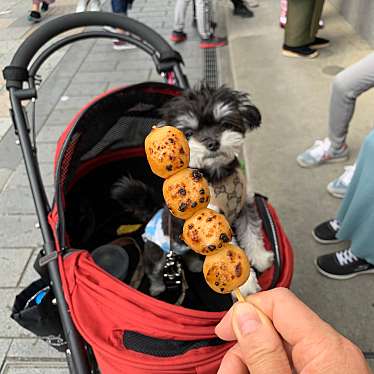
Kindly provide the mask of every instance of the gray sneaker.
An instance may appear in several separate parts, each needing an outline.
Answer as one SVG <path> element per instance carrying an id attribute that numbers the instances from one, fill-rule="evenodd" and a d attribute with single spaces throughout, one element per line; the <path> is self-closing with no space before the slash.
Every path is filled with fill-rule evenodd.
<path id="1" fill-rule="evenodd" d="M 345 195 L 347 191 L 355 170 L 356 164 L 353 165 L 344 167 L 345 171 L 341 176 L 330 182 L 327 186 L 327 191 L 333 196 L 339 198 L 344 198 Z"/>
<path id="2" fill-rule="evenodd" d="M 339 150 L 332 148 L 330 138 L 326 138 L 323 140 L 316 140 L 312 147 L 309 148 L 301 154 L 297 156 L 297 162 L 301 167 L 308 168 L 318 166 L 325 163 L 329 163 L 343 161 L 347 159 L 349 154 L 348 147 L 345 143 Z"/>

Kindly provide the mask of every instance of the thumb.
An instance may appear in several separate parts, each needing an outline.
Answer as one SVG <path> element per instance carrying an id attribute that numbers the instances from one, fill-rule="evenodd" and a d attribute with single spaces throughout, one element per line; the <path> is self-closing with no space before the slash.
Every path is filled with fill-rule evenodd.
<path id="1" fill-rule="evenodd" d="M 235 333 L 244 363 L 248 368 L 251 374 L 291 374 L 291 370 L 289 362 L 281 340 L 273 325 L 268 318 L 251 304 L 247 302 L 239 302 L 234 305 L 233 311 L 232 324 L 234 333 Z"/>

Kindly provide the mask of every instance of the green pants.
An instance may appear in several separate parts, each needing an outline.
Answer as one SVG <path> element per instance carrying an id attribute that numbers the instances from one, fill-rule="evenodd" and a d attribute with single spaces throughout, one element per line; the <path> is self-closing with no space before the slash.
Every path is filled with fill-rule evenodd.
<path id="1" fill-rule="evenodd" d="M 316 35 L 318 30 L 318 26 L 324 4 L 324 0 L 288 0 L 287 21 L 285 31 L 285 44 L 290 47 L 298 47 L 306 45 L 314 41 Z"/>

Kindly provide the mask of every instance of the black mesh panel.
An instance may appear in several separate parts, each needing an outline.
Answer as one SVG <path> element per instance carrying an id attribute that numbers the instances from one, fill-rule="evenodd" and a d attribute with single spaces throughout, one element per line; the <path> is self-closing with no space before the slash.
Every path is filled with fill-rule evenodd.
<path id="1" fill-rule="evenodd" d="M 134 331 L 125 331 L 123 335 L 123 343 L 126 348 L 137 352 L 159 357 L 169 357 L 181 355 L 191 350 L 209 346 L 216 346 L 226 343 L 218 338 L 200 340 L 190 341 L 175 340 L 167 339 L 169 340 L 155 338 L 144 335 Z"/>
<path id="2" fill-rule="evenodd" d="M 144 140 L 152 125 L 156 123 L 161 119 L 159 109 L 169 100 L 180 93 L 182 89 L 161 83 L 144 83 L 127 87 L 103 97 L 84 111 L 78 120 L 67 142 L 68 145 L 79 133 L 79 138 L 75 146 L 72 155 L 68 147 L 68 153 L 64 152 L 62 163 L 64 170 L 60 170 L 60 182 L 64 185 L 63 193 L 65 194 L 70 183 L 77 169 L 82 162 L 96 157 L 105 152 L 123 148 L 138 146 L 143 146 Z"/>

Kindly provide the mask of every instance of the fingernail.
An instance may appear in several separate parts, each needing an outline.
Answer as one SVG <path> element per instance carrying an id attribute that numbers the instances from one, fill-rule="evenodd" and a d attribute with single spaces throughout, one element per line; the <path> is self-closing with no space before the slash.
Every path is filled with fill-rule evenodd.
<path id="1" fill-rule="evenodd" d="M 256 331 L 261 325 L 261 321 L 259 317 L 258 313 L 254 307 L 249 303 L 239 302 L 234 305 L 234 321 L 236 321 L 237 326 L 242 336 L 250 334 Z"/>

